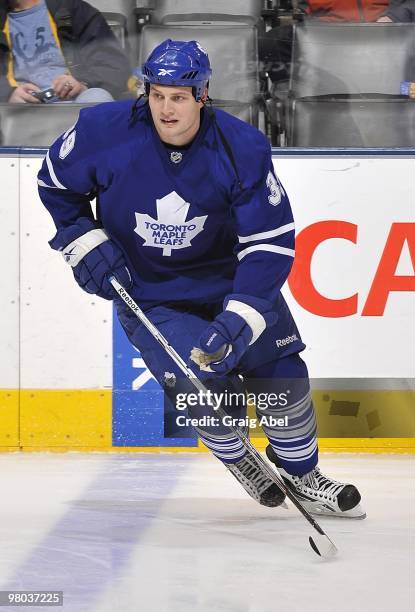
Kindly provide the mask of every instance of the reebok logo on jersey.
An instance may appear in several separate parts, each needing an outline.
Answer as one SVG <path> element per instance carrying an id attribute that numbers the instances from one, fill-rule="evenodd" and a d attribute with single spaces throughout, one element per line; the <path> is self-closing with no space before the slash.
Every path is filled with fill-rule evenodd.
<path id="1" fill-rule="evenodd" d="M 277 347 L 283 347 L 299 339 L 295 333 L 294 335 L 286 337 L 287 338 L 281 339 L 277 339 L 276 342 Z"/>
<path id="2" fill-rule="evenodd" d="M 163 249 L 163 256 L 171 256 L 173 250 L 181 249 L 191 247 L 191 241 L 203 230 L 207 216 L 195 217 L 190 220 L 186 220 L 190 205 L 183 200 L 177 193 L 173 191 L 162 199 L 157 199 L 157 219 L 152 218 L 149 214 L 135 213 L 137 225 L 134 231 L 145 240 L 143 246 L 159 248 Z"/>

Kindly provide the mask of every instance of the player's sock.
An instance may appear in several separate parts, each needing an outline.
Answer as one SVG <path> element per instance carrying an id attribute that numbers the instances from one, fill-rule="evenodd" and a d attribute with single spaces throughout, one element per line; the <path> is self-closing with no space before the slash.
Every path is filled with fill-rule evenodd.
<path id="1" fill-rule="evenodd" d="M 234 463 L 240 461 L 246 453 L 246 451 L 241 440 L 232 433 L 221 435 L 213 435 L 197 428 L 198 435 L 202 441 L 212 452 L 217 458 L 226 463 Z M 244 432 L 247 436 L 247 431 L 245 428 Z"/>
<path id="2" fill-rule="evenodd" d="M 289 404 L 283 408 L 267 409 L 257 413 L 258 417 L 265 416 L 263 429 L 273 449 L 278 456 L 280 464 L 286 471 L 292 472 L 291 466 L 295 465 L 295 469 L 304 473 L 310 471 L 318 462 L 318 453 L 315 414 L 307 379 L 291 381 L 292 391 Z M 272 418 L 277 419 L 286 415 L 288 419 L 288 426 L 271 426 Z"/>
<path id="3" fill-rule="evenodd" d="M 306 365 L 298 354 L 291 354 L 267 365 L 262 366 L 254 372 L 254 378 L 249 383 L 250 391 L 256 391 L 256 397 L 260 398 L 260 392 L 266 390 L 268 399 L 263 406 L 260 401 L 256 403 L 256 413 L 263 430 L 279 459 L 281 466 L 288 472 L 305 473 L 314 468 L 318 461 L 318 453 L 316 433 L 317 426 L 310 388 L 310 383 Z M 270 402 L 272 396 L 278 398 L 278 402 Z M 295 465 L 295 470 L 290 469 Z"/>
<path id="4" fill-rule="evenodd" d="M 284 502 L 285 495 L 269 477 L 264 473 L 254 457 L 246 455 L 243 459 L 235 463 L 224 464 L 228 469 L 244 488 L 252 498 L 262 505 L 270 507 L 275 507 L 280 505 Z"/>
<path id="5" fill-rule="evenodd" d="M 339 482 L 322 474 L 320 470 L 317 466 L 307 473 L 301 476 L 290 474 L 279 465 L 279 459 L 270 445 L 266 449 L 267 457 L 277 466 L 279 471 L 285 482 L 304 506 L 311 514 L 347 518 L 353 518 L 364 519 L 366 515 L 360 504 L 361 497 L 357 488 L 353 484 Z"/>

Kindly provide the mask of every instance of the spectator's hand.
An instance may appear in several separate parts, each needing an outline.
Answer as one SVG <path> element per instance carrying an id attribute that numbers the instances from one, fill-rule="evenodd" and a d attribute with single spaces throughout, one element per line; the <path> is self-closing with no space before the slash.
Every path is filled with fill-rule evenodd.
<path id="1" fill-rule="evenodd" d="M 377 19 L 377 22 L 390 23 L 394 22 L 393 21 L 390 17 L 386 16 L 382 16 Z"/>
<path id="2" fill-rule="evenodd" d="M 19 85 L 13 92 L 9 98 L 8 103 L 40 103 L 40 100 L 31 95 L 31 91 L 40 91 L 39 87 L 31 83 L 24 83 Z"/>
<path id="3" fill-rule="evenodd" d="M 87 86 L 77 80 L 71 75 L 64 74 L 59 76 L 53 81 L 52 86 L 56 95 L 63 100 L 67 100 L 75 98 L 81 93 L 86 90 L 87 90 Z"/>

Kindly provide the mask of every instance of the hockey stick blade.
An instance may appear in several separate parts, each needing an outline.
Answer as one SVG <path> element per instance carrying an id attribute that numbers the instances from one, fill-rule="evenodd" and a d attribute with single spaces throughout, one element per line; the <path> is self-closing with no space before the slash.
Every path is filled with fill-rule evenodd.
<path id="1" fill-rule="evenodd" d="M 235 426 L 229 425 L 230 430 L 237 436 L 251 456 L 254 456 L 264 472 L 290 500 L 317 533 L 314 535 L 314 539 L 310 536 L 309 541 L 312 548 L 318 555 L 324 558 L 329 558 L 334 556 L 337 552 L 337 548 L 320 526 L 291 491 L 285 484 L 279 474 L 275 472 L 241 430 Z M 182 358 L 170 344 L 157 328 L 148 318 L 125 289 L 117 280 L 115 276 L 112 275 L 107 278 L 119 296 L 135 314 L 155 339 L 165 350 L 170 356 L 175 363 L 196 388 L 207 396 L 207 389 L 193 371 L 187 365 Z M 223 418 L 226 414 L 220 404 L 214 407 L 219 417 Z"/>
<path id="2" fill-rule="evenodd" d="M 327 535 L 316 535 L 313 537 L 309 535 L 309 542 L 311 546 L 315 553 L 323 558 L 328 559 L 333 557 L 337 555 L 338 550 L 334 544 Z"/>

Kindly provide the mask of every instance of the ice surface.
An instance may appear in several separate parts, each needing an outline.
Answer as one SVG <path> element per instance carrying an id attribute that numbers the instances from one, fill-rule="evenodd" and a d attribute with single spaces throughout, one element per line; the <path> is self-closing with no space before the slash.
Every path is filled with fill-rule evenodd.
<path id="1" fill-rule="evenodd" d="M 323 561 L 312 552 L 307 540 L 313 530 L 291 505 L 288 510 L 263 508 L 255 503 L 217 460 L 206 454 L 21 454 L 0 454 L 1 507 L 0 512 L 0 590 L 52 589 L 65 591 L 63 610 L 74 612 L 203 612 L 361 612 L 404 611 L 414 609 L 415 587 L 413 572 L 415 545 L 415 455 L 321 455 L 320 466 L 323 471 L 340 480 L 349 480 L 359 487 L 368 516 L 367 520 L 318 519 L 339 549 L 339 556 L 331 561 Z"/>

